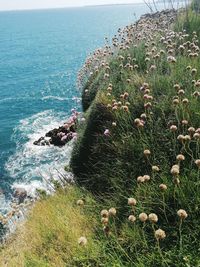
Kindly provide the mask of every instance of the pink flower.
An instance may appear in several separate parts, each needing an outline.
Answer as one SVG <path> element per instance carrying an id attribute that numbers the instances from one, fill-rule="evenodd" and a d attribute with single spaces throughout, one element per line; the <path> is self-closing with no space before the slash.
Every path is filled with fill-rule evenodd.
<path id="1" fill-rule="evenodd" d="M 66 140 L 67 140 L 67 136 L 66 135 L 62 137 L 61 140 L 62 142 Z"/>
<path id="2" fill-rule="evenodd" d="M 106 129 L 104 132 L 105 137 L 106 136 L 110 136 L 110 132 L 109 129 Z"/>
<path id="3" fill-rule="evenodd" d="M 77 133 L 72 133 L 72 136 L 73 140 L 77 140 L 78 136 Z"/>

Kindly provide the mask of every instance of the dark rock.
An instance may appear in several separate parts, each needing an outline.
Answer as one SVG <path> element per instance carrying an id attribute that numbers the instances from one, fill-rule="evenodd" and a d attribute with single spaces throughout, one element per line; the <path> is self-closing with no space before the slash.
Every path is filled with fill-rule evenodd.
<path id="1" fill-rule="evenodd" d="M 25 189 L 23 188 L 16 188 L 14 192 L 13 196 L 18 200 L 19 204 L 24 202 L 24 201 L 27 197 L 27 193 Z"/>
<path id="2" fill-rule="evenodd" d="M 67 143 L 74 138 L 74 133 L 76 133 L 76 127 L 77 129 L 76 121 L 72 121 L 74 122 L 67 122 L 62 126 L 58 128 L 56 128 L 46 133 L 44 137 L 39 138 L 39 139 L 32 144 L 40 146 L 52 145 L 60 147 L 64 146 Z"/>

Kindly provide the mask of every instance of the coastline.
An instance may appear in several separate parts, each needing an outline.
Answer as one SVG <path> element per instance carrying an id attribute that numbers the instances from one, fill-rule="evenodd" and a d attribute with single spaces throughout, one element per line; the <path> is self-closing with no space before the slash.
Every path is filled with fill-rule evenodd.
<path id="1" fill-rule="evenodd" d="M 2 219 L 3 221 L 3 225 L 9 224 L 8 228 L 8 232 L 11 231 L 12 233 L 15 231 L 16 227 L 13 228 L 13 224 L 12 220 L 17 218 L 16 214 L 20 213 L 19 220 L 20 223 L 21 218 L 26 218 L 28 213 L 29 213 L 30 209 L 26 209 L 26 207 L 32 206 L 32 203 L 37 202 L 43 194 L 55 194 L 55 186 L 54 182 L 60 184 L 62 188 L 67 184 L 71 184 L 73 179 L 73 174 L 70 172 L 65 174 L 67 178 L 64 177 L 64 174 L 58 172 L 59 179 L 52 182 L 45 178 L 44 182 L 48 185 L 45 187 L 49 188 L 46 193 L 45 193 L 45 189 L 38 189 L 38 194 L 36 191 L 34 197 L 29 194 L 25 189 L 19 186 L 15 188 L 15 190 L 12 195 L 17 197 L 13 199 L 16 204 L 13 210 L 9 211 L 8 214 L 4 215 Z M 62 147 L 66 146 L 66 143 L 75 141 L 77 138 L 77 134 L 75 131 L 75 135 L 72 134 L 72 138 L 71 138 L 65 142 L 63 139 L 63 143 L 61 146 L 61 136 L 63 128 L 66 124 L 67 129 L 76 124 L 76 132 L 81 125 L 85 123 L 85 118 L 84 120 L 83 114 L 81 114 L 75 110 L 72 110 L 72 114 L 64 124 L 58 128 L 53 129 L 46 133 L 44 137 L 43 136 L 33 142 L 34 145 L 41 147 L 50 146 L 48 145 Z M 168 24 L 173 23 L 178 12 L 174 10 L 165 10 L 159 12 L 153 13 L 149 13 L 142 15 L 140 19 L 133 24 L 137 25 L 135 31 L 135 35 L 140 34 L 141 30 L 144 29 L 145 21 L 152 20 L 160 19 L 163 15 L 167 15 L 167 20 L 163 19 L 163 22 Z M 114 56 L 110 51 L 104 55 L 99 55 L 100 60 L 97 67 L 93 65 L 89 66 L 87 62 L 93 62 L 93 57 L 96 57 L 96 53 L 99 53 L 99 49 L 86 59 L 86 63 L 80 71 L 78 77 L 80 85 L 82 82 L 81 80 L 83 75 L 86 75 L 89 81 L 90 77 L 88 74 L 92 75 L 92 69 L 96 69 L 105 61 L 107 57 Z M 50 145 L 49 140 L 49 134 L 50 132 L 52 137 L 54 135 L 59 135 L 59 142 L 56 138 Z M 117 54 L 121 48 L 119 44 L 119 50 L 116 50 L 115 44 L 113 53 Z M 127 30 L 127 26 L 119 30 L 123 31 L 122 32 Z M 101 50 L 104 51 L 107 47 L 102 47 Z M 138 42 L 141 42 L 142 35 L 141 35 Z M 151 34 L 151 30 L 150 32 L 146 33 L 143 34 Z M 84 101 L 84 96 L 83 94 L 82 101 Z M 87 65 L 87 68 L 84 67 Z M 64 136 L 68 134 L 63 135 Z"/>
<path id="2" fill-rule="evenodd" d="M 200 62 L 199 55 L 200 30 L 196 27 L 200 22 L 198 13 L 189 13 L 191 20 L 183 9 L 177 10 L 172 9 L 144 15 L 136 22 L 118 30 L 118 34 L 113 37 L 111 44 L 107 43 L 88 57 L 78 76 L 78 83 L 82 92 L 83 120 L 79 119 L 77 129 L 78 137 L 74 144 L 69 166 L 64 169 L 71 172 L 71 183 L 61 175 L 61 182 L 54 183 L 55 192 L 48 197 L 45 192 L 40 192 L 40 197 L 35 203 L 24 223 L 24 232 L 20 240 L 5 244 L 0 261 L 6 266 L 7 262 L 6 257 L 11 256 L 9 267 L 14 267 L 17 261 L 28 266 L 95 266 L 133 266 L 167 266 L 171 265 L 182 267 L 185 263 L 196 267 L 200 257 L 195 253 L 199 248 L 198 238 L 199 232 L 198 216 L 199 194 L 198 188 L 200 164 L 199 142 L 200 138 L 199 115 L 200 80 L 198 79 Z M 184 29 L 190 22 L 192 26 L 188 29 Z"/>

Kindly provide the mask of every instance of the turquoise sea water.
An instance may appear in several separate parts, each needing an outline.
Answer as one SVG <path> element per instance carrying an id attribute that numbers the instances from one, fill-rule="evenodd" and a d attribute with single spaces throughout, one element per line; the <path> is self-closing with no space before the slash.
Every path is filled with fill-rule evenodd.
<path id="1" fill-rule="evenodd" d="M 80 94 L 76 87 L 76 74 L 88 54 L 98 47 L 103 45 L 105 36 L 111 38 L 117 31 L 117 29 L 133 22 L 149 10 L 144 4 L 138 5 L 127 5 L 75 8 L 55 10 L 47 10 L 8 12 L 0 12 L 0 187 L 1 191 L 0 198 L 0 212 L 8 207 L 12 188 L 16 186 L 24 186 L 31 194 L 37 186 L 44 187 L 43 180 L 53 174 L 57 169 L 61 171 L 69 158 L 71 147 L 67 146 L 63 148 L 47 147 L 34 147 L 32 142 L 49 130 L 61 124 L 70 115 L 70 110 L 76 106 L 80 109 L 79 98 Z"/>

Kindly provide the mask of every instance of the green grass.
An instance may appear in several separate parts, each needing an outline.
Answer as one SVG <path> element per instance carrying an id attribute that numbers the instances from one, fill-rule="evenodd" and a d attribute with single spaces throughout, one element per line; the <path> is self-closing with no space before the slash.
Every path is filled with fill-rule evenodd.
<path id="1" fill-rule="evenodd" d="M 87 91 L 96 90 L 96 95 L 86 113 L 86 124 L 81 130 L 79 139 L 74 149 L 71 161 L 71 165 L 76 177 L 77 183 L 91 191 L 101 199 L 102 207 L 116 206 L 118 214 L 115 224 L 111 222 L 110 226 L 111 232 L 114 231 L 114 239 L 109 240 L 107 244 L 111 259 L 120 266 L 199 266 L 200 257 L 193 251 L 199 251 L 199 227 L 198 222 L 200 198 L 198 186 L 199 182 L 199 171 L 194 161 L 200 157 L 199 150 L 200 141 L 193 138 L 188 142 L 183 144 L 177 140 L 179 134 L 187 135 L 189 127 L 199 128 L 200 123 L 200 98 L 192 96 L 195 90 L 200 91 L 194 85 L 193 80 L 198 80 L 200 76 L 199 70 L 200 62 L 199 56 L 192 58 L 188 56 L 190 47 L 186 45 L 182 53 L 178 47 L 185 42 L 199 40 L 199 14 L 190 10 L 188 14 L 181 15 L 174 26 L 177 31 L 185 30 L 189 35 L 181 39 L 179 35 L 172 38 L 171 42 L 173 46 L 176 63 L 172 64 L 167 61 L 167 44 L 158 41 L 160 37 L 156 41 L 156 45 L 149 42 L 147 47 L 142 43 L 122 53 L 124 67 L 132 58 L 138 66 L 137 71 L 119 67 L 122 61 L 116 55 L 109 63 L 109 79 L 105 80 L 102 75 L 96 78 L 95 84 L 101 84 L 97 89 L 91 82 L 90 86 L 86 85 Z M 137 218 L 141 212 L 156 213 L 160 219 L 154 229 L 163 228 L 167 236 L 165 240 L 161 241 L 161 254 L 154 237 L 154 230 L 149 222 L 142 226 L 138 219 L 135 226 L 131 225 L 127 219 L 131 211 L 127 204 L 128 197 L 135 197 L 138 203 L 134 212 Z M 182 153 L 185 157 L 185 161 L 180 163 L 180 184 L 176 185 L 170 172 L 171 167 L 177 163 L 176 156 Z M 145 110 L 144 106 L 145 102 L 143 98 L 144 94 L 139 90 L 144 83 L 148 83 L 150 91 L 152 108 Z M 155 45 L 158 53 L 161 49 L 166 52 L 157 59 L 150 56 L 150 62 L 145 62 L 145 56 Z M 179 231 L 180 220 L 177 214 L 178 209 L 185 209 L 189 216 L 183 223 L 181 233 Z M 147 117 L 143 129 L 135 127 L 134 120 L 140 117 L 143 112 Z M 150 181 L 143 184 L 137 184 L 137 176 L 150 175 Z M 185 92 L 183 96 L 179 95 L 173 86 L 178 83 Z M 158 187 L 163 183 L 167 185 L 167 191 L 163 194 Z M 144 155 L 143 151 L 148 148 L 152 153 L 147 159 Z M 177 126 L 177 133 L 172 133 L 169 127 L 174 124 Z M 160 172 L 155 174 L 152 170 L 153 165 L 159 166 Z M 124 100 L 119 96 L 128 92 L 128 98 Z M 104 136 L 105 129 L 109 129 L 111 136 Z M 156 70 L 150 72 L 149 68 L 152 64 L 156 66 Z M 174 98 L 179 99 L 179 103 L 176 107 L 173 103 Z M 113 88 L 109 95 L 107 89 L 111 83 Z M 117 103 L 117 110 L 112 110 L 113 102 Z M 189 102 L 186 106 L 182 101 L 186 97 Z M 183 120 L 189 121 L 187 127 L 182 124 Z M 128 112 L 122 108 L 128 104 Z M 197 69 L 196 73 L 192 74 L 191 69 Z M 114 266 L 109 262 L 110 266 Z"/>
<path id="2" fill-rule="evenodd" d="M 93 238 L 95 228 L 97 223 L 93 213 L 91 213 L 91 209 L 96 206 L 89 194 L 74 187 L 68 187 L 67 189 L 58 191 L 54 196 L 48 197 L 36 203 L 30 213 L 26 222 L 22 225 L 19 228 L 15 235 L 9 240 L 5 246 L 1 248 L 0 259 L 0 266 L 19 267 L 41 267 L 76 266 L 75 262 L 78 260 L 79 266 L 86 266 L 91 257 L 94 262 L 99 258 L 99 254 L 98 241 L 94 242 L 95 238 Z M 87 247 L 78 246 L 78 239 L 82 236 L 87 237 L 88 242 Z M 86 205 L 82 207 L 77 206 L 76 201 L 82 198 L 86 204 Z"/>

